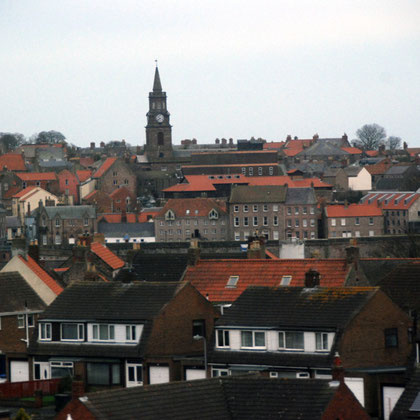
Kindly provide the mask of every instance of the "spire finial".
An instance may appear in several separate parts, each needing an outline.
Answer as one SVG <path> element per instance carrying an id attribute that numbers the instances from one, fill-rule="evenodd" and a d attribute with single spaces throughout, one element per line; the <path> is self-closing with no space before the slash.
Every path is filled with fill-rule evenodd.
<path id="1" fill-rule="evenodd" d="M 160 80 L 159 71 L 157 65 L 157 60 L 155 60 L 156 65 L 155 72 L 153 88 L 153 92 L 162 92 L 162 88 Z"/>
<path id="2" fill-rule="evenodd" d="M 155 59 L 155 63 L 156 69 L 158 66 L 158 61 L 159 60 Z"/>

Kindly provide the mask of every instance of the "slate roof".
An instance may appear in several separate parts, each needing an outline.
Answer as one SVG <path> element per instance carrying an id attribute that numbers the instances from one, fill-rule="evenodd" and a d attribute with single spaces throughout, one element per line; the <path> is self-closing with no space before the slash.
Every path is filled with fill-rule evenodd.
<path id="1" fill-rule="evenodd" d="M 316 204 L 317 202 L 314 192 L 313 188 L 288 188 L 286 198 L 285 204 L 288 205 L 297 204 L 295 205 L 302 204 Z"/>
<path id="2" fill-rule="evenodd" d="M 116 161 L 119 158 L 113 157 L 109 158 L 107 158 L 93 175 L 93 178 L 99 178 L 103 176 Z"/>
<path id="3" fill-rule="evenodd" d="M 43 310 L 46 306 L 45 304 L 39 296 L 29 285 L 18 272 L 2 272 L 0 275 L 0 313 L 25 311 L 25 301 L 29 310 Z"/>
<path id="4" fill-rule="evenodd" d="M 393 165 L 386 171 L 385 175 L 402 175 L 408 170 L 413 167 L 410 165 Z"/>
<path id="5" fill-rule="evenodd" d="M 331 386 L 328 381 L 316 379 L 305 380 L 293 379 L 276 379 L 264 378 L 257 375 L 239 375 L 237 376 L 221 377 L 191 381 L 176 382 L 140 387 L 111 390 L 87 394 L 87 398 L 80 401 L 98 419 L 105 420 L 118 420 L 126 418 L 186 420 L 193 419 L 209 420 L 218 419 L 222 420 L 263 419 L 311 420 L 320 419 L 337 390 L 338 386 Z"/>
<path id="6" fill-rule="evenodd" d="M 418 367 L 413 370 L 413 373 L 403 393 L 395 405 L 390 417 L 390 420 L 401 420 L 416 419 L 420 419 L 420 409 L 414 410 L 412 409 L 413 403 L 419 397 L 420 391 L 420 367 Z"/>
<path id="7" fill-rule="evenodd" d="M 22 154 L 16 153 L 7 153 L 0 156 L 0 171 L 3 171 L 7 166 L 7 170 L 12 171 L 26 171 L 27 169 Z"/>
<path id="8" fill-rule="evenodd" d="M 302 150 L 300 153 L 303 156 L 318 156 L 322 155 L 329 156 L 333 155 L 336 156 L 349 156 L 350 154 L 336 146 L 330 142 L 326 141 L 319 141 L 319 140 L 307 148 Z"/>
<path id="9" fill-rule="evenodd" d="M 94 206 L 88 205 L 80 205 L 76 206 L 47 206 L 43 207 L 47 214 L 49 219 L 52 219 L 58 216 L 59 218 L 64 219 L 80 219 L 85 217 L 92 218 L 96 218 L 96 211 Z"/>
<path id="10" fill-rule="evenodd" d="M 344 169 L 344 170 L 349 177 L 357 177 L 359 173 L 363 170 L 363 167 L 357 166 L 349 166 L 345 168 Z"/>
<path id="11" fill-rule="evenodd" d="M 232 259 L 208 260 L 200 259 L 195 265 L 188 267 L 183 280 L 188 281 L 204 296 L 213 302 L 234 302 L 248 286 L 264 286 L 275 287 L 279 286 L 283 276 L 292 276 L 290 286 L 304 286 L 306 273 L 311 270 L 319 272 L 321 276 L 320 285 L 326 287 L 335 287 L 344 286 L 349 272 L 349 267 L 345 259 L 279 259 L 275 260 L 259 259 L 236 260 Z M 230 276 L 240 276 L 235 288 L 226 286 Z"/>
<path id="12" fill-rule="evenodd" d="M 232 188 L 230 197 L 229 202 L 234 204 L 239 203 L 274 203 L 285 202 L 286 196 L 287 188 L 283 186 L 272 185 L 268 186 L 264 185 L 258 186 L 236 186 Z"/>
<path id="13" fill-rule="evenodd" d="M 116 223 L 98 222 L 98 232 L 104 234 L 106 238 L 112 238 L 110 237 L 119 238 L 128 235 L 135 238 L 138 237 L 155 237 L 155 227 L 154 223 L 149 222 L 139 223 Z"/>
<path id="14" fill-rule="evenodd" d="M 150 320 L 159 313 L 163 305 L 170 301 L 180 287 L 180 283 L 161 283 L 139 282 L 126 284 L 118 282 L 111 282 L 107 283 L 82 281 L 68 286 L 49 306 L 40 317 L 45 320 L 92 320 L 137 321 Z"/>
<path id="15" fill-rule="evenodd" d="M 287 184 L 289 188 L 290 187 L 302 188 L 303 187 L 324 188 L 332 188 L 332 185 L 326 183 L 315 177 L 311 178 L 297 179 L 293 180 L 288 176 L 269 176 L 265 177 L 261 176 L 262 177 L 248 177 L 249 185 L 255 186 L 258 185 L 264 185 L 268 186 L 273 185 L 283 185 Z"/>
<path id="16" fill-rule="evenodd" d="M 403 263 L 393 270 L 377 284 L 395 303 L 408 312 L 410 310 L 416 310 L 420 314 L 420 262 L 414 262 L 410 263 Z"/>
<path id="17" fill-rule="evenodd" d="M 121 268 L 125 265 L 125 262 L 105 246 L 98 242 L 92 242 L 90 248 L 92 252 L 96 255 L 114 270 Z"/>
<path id="18" fill-rule="evenodd" d="M 374 204 L 359 204 L 353 203 L 346 206 L 344 205 L 329 205 L 325 207 L 325 213 L 327 217 L 340 217 L 344 218 L 349 217 L 369 217 L 382 216 L 382 209 Z"/>

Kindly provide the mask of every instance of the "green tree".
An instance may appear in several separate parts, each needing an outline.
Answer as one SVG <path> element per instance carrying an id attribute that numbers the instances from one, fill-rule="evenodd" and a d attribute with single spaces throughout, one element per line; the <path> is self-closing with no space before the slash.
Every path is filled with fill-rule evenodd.
<path id="1" fill-rule="evenodd" d="M 2 148 L 4 152 L 7 152 L 13 150 L 19 145 L 25 142 L 25 138 L 23 134 L 17 133 L 0 133 L 0 143 Z"/>
<path id="2" fill-rule="evenodd" d="M 20 408 L 13 420 L 30 420 L 31 418 L 26 412 L 23 408 Z"/>
<path id="3" fill-rule="evenodd" d="M 64 142 L 66 138 L 61 132 L 60 132 L 52 130 L 48 131 L 43 131 L 32 136 L 31 135 L 31 139 L 35 144 L 46 143 L 53 144 L 60 143 Z"/>

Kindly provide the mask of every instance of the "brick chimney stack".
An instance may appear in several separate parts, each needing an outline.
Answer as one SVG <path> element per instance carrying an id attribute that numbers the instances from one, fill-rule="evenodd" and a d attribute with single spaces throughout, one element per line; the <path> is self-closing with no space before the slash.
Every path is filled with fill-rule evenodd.
<path id="1" fill-rule="evenodd" d="M 344 381 L 345 373 L 341 358 L 338 352 L 336 352 L 333 359 L 332 368 L 332 378 L 334 381 L 338 381 L 341 383 L 345 382 Z"/>
<path id="2" fill-rule="evenodd" d="M 346 254 L 346 260 L 348 264 L 353 264 L 357 265 L 359 261 L 360 255 L 360 250 L 358 246 L 355 246 L 353 245 L 345 248 Z"/>
<path id="3" fill-rule="evenodd" d="M 190 242 L 190 246 L 188 250 L 188 264 L 189 266 L 193 266 L 197 263 L 200 258 L 200 252 L 199 239 L 195 237 L 193 237 Z"/>
<path id="4" fill-rule="evenodd" d="M 249 237 L 248 242 L 247 258 L 250 259 L 265 259 L 265 239 L 263 236 L 259 236 L 257 232 L 254 237 Z"/>

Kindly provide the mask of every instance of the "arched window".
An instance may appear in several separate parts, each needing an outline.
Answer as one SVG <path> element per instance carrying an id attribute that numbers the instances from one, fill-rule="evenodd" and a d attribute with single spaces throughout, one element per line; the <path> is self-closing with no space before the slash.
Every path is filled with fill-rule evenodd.
<path id="1" fill-rule="evenodd" d="M 157 136 L 157 141 L 159 146 L 163 146 L 164 144 L 164 136 L 163 132 L 159 132 Z"/>

